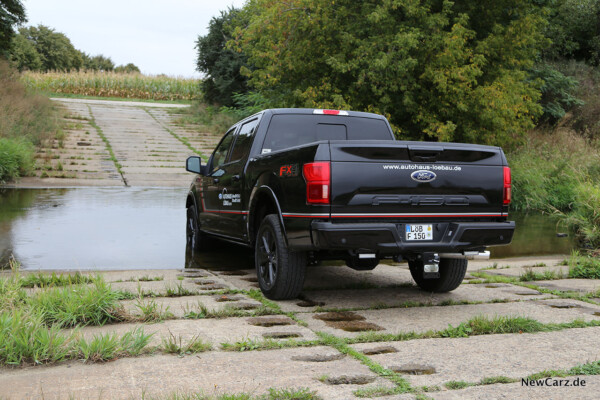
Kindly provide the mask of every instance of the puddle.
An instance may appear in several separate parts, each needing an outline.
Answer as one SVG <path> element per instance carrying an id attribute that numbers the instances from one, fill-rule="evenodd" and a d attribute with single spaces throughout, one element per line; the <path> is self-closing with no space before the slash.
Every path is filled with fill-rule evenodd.
<path id="1" fill-rule="evenodd" d="M 19 261 L 24 269 L 76 269 L 80 270 L 109 269 L 182 268 L 185 260 L 185 229 L 186 215 L 185 204 L 186 188 L 118 188 L 36 189 L 3 189 L 0 193 L 0 268 L 11 254 Z"/>
<path id="2" fill-rule="evenodd" d="M 299 302 L 295 304 L 300 307 L 304 307 L 308 308 L 309 307 L 314 307 L 323 306 L 326 304 L 323 302 L 318 302 L 314 301 L 307 297 L 303 294 L 298 295 Z"/>
<path id="3" fill-rule="evenodd" d="M 395 353 L 399 351 L 395 348 L 391 346 L 379 346 L 381 347 L 377 347 L 370 349 L 366 349 L 362 351 L 363 354 L 368 355 L 375 355 L 384 354 Z"/>
<path id="4" fill-rule="evenodd" d="M 391 366 L 387 368 L 397 373 L 411 375 L 429 375 L 437 373 L 434 367 L 428 365 L 416 364 L 411 363 L 400 366 Z"/>
<path id="5" fill-rule="evenodd" d="M 267 332 L 262 334 L 263 337 L 267 339 L 278 339 L 293 338 L 297 338 L 302 337 L 302 334 L 294 332 Z"/>
<path id="6" fill-rule="evenodd" d="M 365 320 L 365 317 L 354 312 L 345 311 L 341 312 L 330 312 L 321 314 L 317 314 L 312 317 L 318 319 L 325 321 L 332 322 L 337 322 L 358 321 Z"/>
<path id="7" fill-rule="evenodd" d="M 594 312 L 593 315 L 596 316 L 600 316 L 600 312 Z"/>
<path id="8" fill-rule="evenodd" d="M 313 362 L 326 362 L 339 360 L 344 358 L 346 354 L 338 354 L 324 355 L 316 354 L 313 355 L 294 356 L 290 359 L 294 361 Z"/>

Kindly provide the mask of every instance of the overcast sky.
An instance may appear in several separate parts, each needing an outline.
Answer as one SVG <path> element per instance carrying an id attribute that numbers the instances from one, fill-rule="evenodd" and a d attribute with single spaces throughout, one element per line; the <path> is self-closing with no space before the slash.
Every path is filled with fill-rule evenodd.
<path id="1" fill-rule="evenodd" d="M 194 47 L 198 35 L 205 35 L 210 19 L 229 6 L 241 7 L 246 0 L 103 0 L 99 1 L 79 0 L 23 0 L 28 18 L 27 26 L 43 24 L 67 35 L 77 49 L 92 55 L 102 54 L 111 58 L 116 65 L 133 62 L 146 74 L 163 74 L 191 77 L 200 75 L 195 71 L 196 51 Z"/>

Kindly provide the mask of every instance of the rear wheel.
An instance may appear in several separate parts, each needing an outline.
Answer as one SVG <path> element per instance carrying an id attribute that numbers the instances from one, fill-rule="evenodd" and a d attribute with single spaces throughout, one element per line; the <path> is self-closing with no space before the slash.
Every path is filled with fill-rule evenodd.
<path id="1" fill-rule="evenodd" d="M 426 291 L 433 292 L 448 292 L 457 288 L 462 282 L 467 270 L 468 260 L 464 259 L 457 259 L 441 258 L 439 265 L 439 271 L 440 277 L 433 279 L 424 279 L 423 274 L 423 264 L 422 260 L 417 260 L 409 261 L 409 267 L 412 277 L 420 288 Z"/>
<path id="2" fill-rule="evenodd" d="M 275 300 L 296 298 L 302 290 L 307 262 L 307 256 L 305 252 L 295 252 L 288 250 L 278 217 L 273 213 L 264 218 L 258 231 L 255 243 L 255 262 L 259 286 L 266 297 Z"/>
<path id="3" fill-rule="evenodd" d="M 194 251 L 203 251 L 207 249 L 208 245 L 208 239 L 205 234 L 201 232 L 196 211 L 193 205 L 192 205 L 187 208 L 186 235 L 186 243 L 187 247 Z"/>

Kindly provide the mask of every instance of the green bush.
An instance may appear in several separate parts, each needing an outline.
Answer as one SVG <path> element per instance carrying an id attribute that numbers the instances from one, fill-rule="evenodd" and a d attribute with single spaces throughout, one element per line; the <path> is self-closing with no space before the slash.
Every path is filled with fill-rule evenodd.
<path id="1" fill-rule="evenodd" d="M 596 257 L 588 256 L 583 256 L 576 254 L 569 259 L 569 278 L 594 279 L 600 279 L 600 258 Z"/>
<path id="2" fill-rule="evenodd" d="M 24 140 L 1 138 L 0 136 L 0 183 L 15 179 L 21 176 L 26 175 L 33 170 L 34 145 Z"/>
<path id="3" fill-rule="evenodd" d="M 600 248 L 600 184 L 598 180 L 593 181 L 584 181 L 578 184 L 575 188 L 575 199 L 572 212 L 562 215 L 563 219 L 576 230 L 577 235 L 586 247 L 596 249 Z"/>

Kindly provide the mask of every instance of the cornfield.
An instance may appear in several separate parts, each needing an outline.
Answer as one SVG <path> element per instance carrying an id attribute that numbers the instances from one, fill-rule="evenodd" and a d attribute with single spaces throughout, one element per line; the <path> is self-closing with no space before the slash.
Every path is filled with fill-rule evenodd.
<path id="1" fill-rule="evenodd" d="M 25 72 L 22 76 L 22 80 L 26 87 L 43 92 L 105 97 L 129 98 L 159 100 L 191 100 L 199 98 L 199 81 L 195 79 L 179 78 L 161 75 L 157 76 L 148 76 L 140 74 L 127 74 L 108 72 L 72 72 L 68 73 L 58 72 L 41 73 L 37 72 Z"/>

